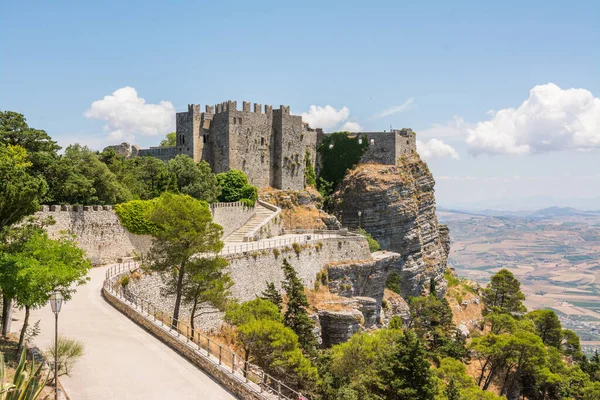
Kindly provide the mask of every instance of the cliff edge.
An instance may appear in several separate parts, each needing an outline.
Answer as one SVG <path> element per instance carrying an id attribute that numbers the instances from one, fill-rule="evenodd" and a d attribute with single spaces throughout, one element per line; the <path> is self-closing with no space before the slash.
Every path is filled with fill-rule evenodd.
<path id="1" fill-rule="evenodd" d="M 406 298 L 419 295 L 429 290 L 431 277 L 435 280 L 437 292 L 441 295 L 446 291 L 447 284 L 443 277 L 446 267 L 449 250 L 449 233 L 446 225 L 439 225 L 437 220 L 434 190 L 435 181 L 427 165 L 416 153 L 400 157 L 397 165 L 361 164 L 347 174 L 338 189 L 332 196 L 333 212 L 345 227 L 364 229 L 379 241 L 383 250 L 388 250 L 401 254 L 394 268 L 400 275 L 401 295 Z"/>

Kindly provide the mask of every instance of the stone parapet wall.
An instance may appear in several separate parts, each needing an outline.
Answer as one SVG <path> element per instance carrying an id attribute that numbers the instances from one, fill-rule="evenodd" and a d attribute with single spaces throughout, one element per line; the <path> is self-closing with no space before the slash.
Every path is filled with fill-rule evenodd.
<path id="1" fill-rule="evenodd" d="M 214 222 L 222 226 L 224 231 L 223 238 L 226 238 L 250 220 L 256 213 L 255 207 L 249 207 L 240 202 L 234 202 L 230 203 L 216 203 L 209 205 L 213 216 L 213 222 Z"/>
<path id="2" fill-rule="evenodd" d="M 283 219 L 280 208 L 267 202 L 258 199 L 258 203 L 262 206 L 274 212 L 269 218 L 265 220 L 258 226 L 248 233 L 247 241 L 254 241 L 282 235 L 284 230 L 283 223 Z"/>
<path id="3" fill-rule="evenodd" d="M 152 241 L 151 236 L 131 234 L 121 224 L 111 206 L 82 206 L 52 205 L 50 206 L 42 206 L 40 211 L 34 215 L 40 218 L 52 217 L 56 224 L 44 226 L 50 237 L 56 238 L 63 232 L 75 234 L 78 247 L 84 250 L 94 265 L 118 262 L 121 258 L 134 256 L 134 252 L 145 253 L 149 251 Z"/>

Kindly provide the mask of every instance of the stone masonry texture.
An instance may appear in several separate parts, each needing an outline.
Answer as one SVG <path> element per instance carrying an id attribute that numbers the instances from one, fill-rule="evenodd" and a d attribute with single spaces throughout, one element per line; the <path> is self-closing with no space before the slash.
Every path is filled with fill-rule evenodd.
<path id="1" fill-rule="evenodd" d="M 286 190 L 300 190 L 305 188 L 304 172 L 306 165 L 306 153 L 310 154 L 310 162 L 315 169 L 319 164 L 317 149 L 320 142 L 326 136 L 321 129 L 313 129 L 298 115 L 291 115 L 289 106 L 282 105 L 277 110 L 268 105 L 244 102 L 240 111 L 236 101 L 228 101 L 212 106 L 206 106 L 203 112 L 199 104 L 190 104 L 187 111 L 176 113 L 176 146 L 168 147 L 155 147 L 139 150 L 139 156 L 154 156 L 166 162 L 180 153 L 188 155 L 196 161 L 206 160 L 216 174 L 231 169 L 238 169 L 245 172 L 251 184 L 260 188 L 269 187 Z M 352 133 L 353 136 L 358 136 L 369 142 L 369 146 L 361 161 L 394 165 L 400 156 L 416 151 L 416 136 L 410 128 L 386 132 L 368 132 Z"/>

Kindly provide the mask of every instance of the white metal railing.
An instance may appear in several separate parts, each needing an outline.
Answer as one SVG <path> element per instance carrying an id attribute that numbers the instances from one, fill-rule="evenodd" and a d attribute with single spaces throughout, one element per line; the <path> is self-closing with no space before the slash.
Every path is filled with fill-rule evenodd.
<path id="1" fill-rule="evenodd" d="M 222 256 L 234 254 L 239 254 L 249 252 L 276 248 L 290 246 L 295 243 L 302 244 L 318 242 L 319 240 L 331 238 L 338 238 L 344 236 L 355 236 L 355 234 L 342 231 L 320 231 L 312 230 L 301 235 L 302 236 L 285 237 L 274 239 L 265 240 L 250 242 L 244 242 L 239 244 L 227 245 L 218 254 Z"/>
<path id="2" fill-rule="evenodd" d="M 268 374 L 258 366 L 247 361 L 228 348 L 221 345 L 197 329 L 192 329 L 188 323 L 174 319 L 152 303 L 138 296 L 134 295 L 121 285 L 118 280 L 121 276 L 139 268 L 137 261 L 119 264 L 109 268 L 106 272 L 103 288 L 140 315 L 144 317 L 147 321 L 159 327 L 174 338 L 191 349 L 198 355 L 217 366 L 243 385 L 265 400 L 310 400 L 310 399 L 278 379 Z"/>

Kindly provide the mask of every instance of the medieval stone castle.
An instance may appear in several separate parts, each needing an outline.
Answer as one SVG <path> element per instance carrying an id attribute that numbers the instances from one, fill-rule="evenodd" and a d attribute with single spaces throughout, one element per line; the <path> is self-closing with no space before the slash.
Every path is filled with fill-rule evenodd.
<path id="1" fill-rule="evenodd" d="M 269 105 L 262 106 L 256 103 L 243 102 L 242 110 L 237 110 L 237 101 L 229 101 L 213 106 L 206 106 L 205 111 L 201 112 L 200 105 L 194 104 L 188 105 L 188 111 L 176 113 L 176 146 L 168 147 L 153 147 L 139 150 L 138 156 L 153 156 L 167 161 L 179 154 L 185 154 L 193 158 L 195 162 L 206 160 L 216 174 L 231 169 L 238 169 L 245 172 L 251 184 L 260 187 L 271 187 L 288 190 L 299 190 L 305 188 L 305 169 L 308 161 L 317 171 L 319 164 L 317 147 L 326 134 L 320 129 L 313 129 L 298 115 L 291 115 L 289 106 L 281 105 L 278 110 Z M 385 164 L 395 164 L 401 155 L 416 151 L 415 135 L 410 128 L 386 132 L 362 132 L 351 134 L 369 142 L 369 146 L 361 161 Z"/>

